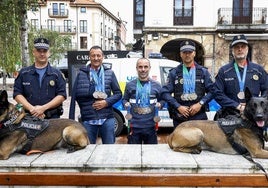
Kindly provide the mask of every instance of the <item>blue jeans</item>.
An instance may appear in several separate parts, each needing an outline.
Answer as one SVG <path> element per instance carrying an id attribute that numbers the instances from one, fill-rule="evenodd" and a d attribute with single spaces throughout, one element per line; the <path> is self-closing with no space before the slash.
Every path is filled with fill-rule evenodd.
<path id="1" fill-rule="evenodd" d="M 88 121 L 84 121 L 83 124 L 87 131 L 90 142 L 90 144 L 96 144 L 96 142 L 98 135 L 100 135 L 102 140 L 102 143 L 105 144 L 114 144 L 115 142 L 115 133 L 114 135 L 115 119 L 113 118 L 109 118 L 111 119 L 106 119 L 106 121 L 101 125 L 95 125 L 89 124 L 89 122 Z"/>

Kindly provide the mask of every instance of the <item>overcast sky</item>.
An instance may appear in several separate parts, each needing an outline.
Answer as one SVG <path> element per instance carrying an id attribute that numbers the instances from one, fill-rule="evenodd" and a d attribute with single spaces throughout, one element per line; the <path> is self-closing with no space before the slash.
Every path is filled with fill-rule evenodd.
<path id="1" fill-rule="evenodd" d="M 133 40 L 133 1 L 131 0 L 94 0 L 97 2 L 101 3 L 102 5 L 116 16 L 117 16 L 119 12 L 119 15 L 122 20 L 127 22 L 126 26 L 127 30 L 127 39 L 126 43 L 131 43 L 135 42 Z"/>

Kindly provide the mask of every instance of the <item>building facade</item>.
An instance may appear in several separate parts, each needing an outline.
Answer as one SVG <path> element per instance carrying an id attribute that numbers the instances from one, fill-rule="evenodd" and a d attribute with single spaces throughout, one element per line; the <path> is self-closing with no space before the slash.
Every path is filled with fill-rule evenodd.
<path id="1" fill-rule="evenodd" d="M 230 45 L 233 36 L 239 34 L 245 34 L 249 41 L 250 46 L 249 59 L 264 66 L 265 69 L 268 70 L 268 56 L 266 52 L 268 49 L 268 36 L 267 13 L 268 1 L 258 0 L 169 0 L 134 0 L 133 16 L 134 38 L 138 39 L 142 37 L 144 41 L 144 55 L 147 56 L 152 52 L 159 52 L 169 59 L 180 61 L 179 54 L 179 45 L 181 40 L 188 39 L 193 39 L 197 46 L 197 52 L 196 61 L 201 64 L 206 66 L 214 75 L 220 67 L 231 60 Z"/>
<path id="2" fill-rule="evenodd" d="M 122 20 L 114 15 L 107 9 L 101 4 L 96 2 L 93 0 L 40 0 L 37 6 L 29 11 L 27 13 L 29 22 L 31 27 L 38 29 L 47 29 L 51 30 L 56 31 L 63 35 L 67 35 L 71 36 L 72 42 L 72 50 L 87 50 L 93 45 L 97 45 L 101 46 L 105 50 L 125 50 L 126 29 Z"/>

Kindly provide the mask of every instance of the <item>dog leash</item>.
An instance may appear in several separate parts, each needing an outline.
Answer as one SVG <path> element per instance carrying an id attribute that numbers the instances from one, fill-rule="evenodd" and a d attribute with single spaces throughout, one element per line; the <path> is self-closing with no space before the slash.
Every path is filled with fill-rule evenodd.
<path id="1" fill-rule="evenodd" d="M 268 182 L 268 173 L 267 172 L 261 164 L 253 160 L 252 157 L 248 154 L 250 153 L 247 154 L 246 154 L 241 155 L 249 161 L 255 164 L 256 166 L 257 167 L 264 172 L 265 176 Z"/>
<path id="2" fill-rule="evenodd" d="M 235 126 L 237 125 L 241 125 L 241 127 L 252 128 L 252 123 L 249 122 L 236 116 L 230 115 L 232 116 L 227 116 L 228 118 L 222 118 L 218 120 L 219 124 L 221 124 L 221 126 L 220 126 L 225 134 L 226 134 L 227 138 L 228 141 L 234 150 L 241 155 L 246 159 L 251 162 L 255 164 L 257 168 L 258 168 L 263 171 L 268 182 L 268 174 L 267 172 L 261 164 L 253 160 L 253 159 L 247 149 L 234 141 L 233 136 L 232 138 L 233 133 L 237 127 Z M 231 127 L 231 129 L 225 129 L 224 126 L 225 125 L 229 125 L 225 127 Z M 258 132 L 257 128 L 254 132 Z M 227 119 L 227 123 L 226 120 Z M 230 122 L 231 121 L 233 122 Z M 230 126 L 231 125 L 233 126 Z"/>
<path id="3" fill-rule="evenodd" d="M 261 164 L 253 160 L 253 159 L 250 154 L 247 150 L 247 149 L 243 147 L 235 142 L 234 141 L 231 137 L 227 137 L 228 140 L 232 147 L 236 152 L 240 154 L 246 159 L 256 165 L 256 167 L 263 171 L 268 182 L 268 174 L 267 172 Z"/>

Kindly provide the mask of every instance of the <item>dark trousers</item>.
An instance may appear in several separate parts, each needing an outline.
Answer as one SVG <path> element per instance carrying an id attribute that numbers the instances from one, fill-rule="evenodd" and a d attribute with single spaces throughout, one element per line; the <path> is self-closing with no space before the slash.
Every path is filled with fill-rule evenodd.
<path id="1" fill-rule="evenodd" d="M 128 144 L 156 144 L 158 143 L 157 138 L 157 130 L 156 132 L 155 127 L 143 128 L 138 128 L 132 127 L 130 132 L 128 136 Z"/>
<path id="2" fill-rule="evenodd" d="M 183 120 L 173 119 L 173 123 L 174 129 L 181 123 L 186 121 L 193 120 L 206 120 L 208 119 L 206 113 L 207 112 L 202 112 L 197 114 L 193 116 L 192 116 L 187 119 Z"/>

